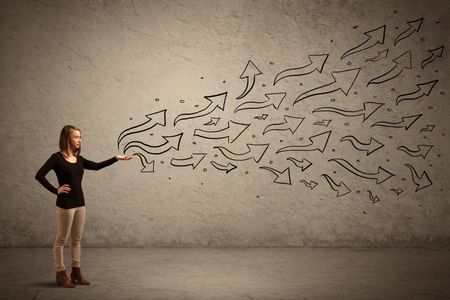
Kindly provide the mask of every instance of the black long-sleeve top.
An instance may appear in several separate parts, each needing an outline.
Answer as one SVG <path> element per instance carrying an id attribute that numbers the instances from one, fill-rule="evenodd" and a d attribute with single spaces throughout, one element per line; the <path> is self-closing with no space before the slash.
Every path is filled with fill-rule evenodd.
<path id="1" fill-rule="evenodd" d="M 98 170 L 111 165 L 117 161 L 116 156 L 102 162 L 97 163 L 86 159 L 79 155 L 76 162 L 72 163 L 66 160 L 61 152 L 57 152 L 51 155 L 51 156 L 37 172 L 35 178 L 48 190 L 57 196 L 56 205 L 61 208 L 68 209 L 83 206 L 85 205 L 84 197 L 82 187 L 82 178 L 84 173 L 84 169 L 93 170 Z M 67 193 L 62 193 L 58 194 L 57 187 L 54 187 L 46 178 L 46 176 L 50 170 L 54 170 L 57 177 L 59 186 L 66 184 L 69 184 L 71 190 Z"/>

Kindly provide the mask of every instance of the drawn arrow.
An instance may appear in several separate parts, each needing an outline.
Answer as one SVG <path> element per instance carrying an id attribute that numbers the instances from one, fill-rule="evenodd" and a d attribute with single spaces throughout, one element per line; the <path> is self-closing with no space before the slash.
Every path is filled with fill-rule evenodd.
<path id="1" fill-rule="evenodd" d="M 149 154 L 155 155 L 159 155 L 164 153 L 168 151 L 173 148 L 173 149 L 178 150 L 180 145 L 181 140 L 183 133 L 182 133 L 172 136 L 164 136 L 162 137 L 166 140 L 163 144 L 155 146 L 149 145 L 144 143 L 140 141 L 132 141 L 127 144 L 124 148 L 124 152 L 125 152 L 131 148 L 135 147 L 140 149 Z"/>
<path id="2" fill-rule="evenodd" d="M 234 111 L 235 113 L 242 110 L 253 109 L 260 109 L 272 106 L 276 109 L 280 108 L 281 103 L 284 99 L 287 93 L 283 92 L 279 92 L 281 93 L 271 93 L 265 94 L 265 95 L 268 100 L 263 101 L 259 102 L 255 101 L 251 101 L 245 102 L 239 105 Z"/>
<path id="3" fill-rule="evenodd" d="M 120 142 L 127 136 L 145 131 L 151 129 L 157 125 L 165 126 L 166 124 L 166 109 L 160 111 L 146 115 L 147 121 L 138 125 L 126 129 L 120 133 L 117 141 L 118 149 L 119 149 Z"/>
<path id="4" fill-rule="evenodd" d="M 174 121 L 174 126 L 180 121 L 189 119 L 198 118 L 209 114 L 215 110 L 217 108 L 223 111 L 224 109 L 227 96 L 227 92 L 226 92 L 218 94 L 204 97 L 206 99 L 210 102 L 205 108 L 199 111 L 191 113 L 187 113 L 181 114 L 176 117 Z"/>
<path id="5" fill-rule="evenodd" d="M 229 162 L 228 165 L 222 165 L 214 161 L 210 161 L 211 164 L 217 169 L 221 171 L 225 171 L 226 173 L 227 174 L 233 170 L 237 168 L 238 167 L 234 165 Z"/>
<path id="6" fill-rule="evenodd" d="M 340 109 L 333 107 L 323 107 L 313 110 L 313 113 L 322 112 L 327 112 L 336 113 L 341 115 L 350 117 L 363 116 L 363 122 L 366 120 L 382 106 L 384 105 L 384 103 L 370 102 L 364 102 L 363 104 L 363 108 L 359 110 L 346 110 Z"/>
<path id="7" fill-rule="evenodd" d="M 289 167 L 282 171 L 281 172 L 275 169 L 269 167 L 263 166 L 264 167 L 260 167 L 260 169 L 264 169 L 269 171 L 275 174 L 276 176 L 274 182 L 280 184 L 286 184 L 291 185 L 291 182 L 290 171 Z"/>
<path id="8" fill-rule="evenodd" d="M 413 21 L 408 21 L 407 23 L 409 26 L 410 27 L 397 36 L 394 42 L 394 46 L 395 46 L 402 40 L 408 37 L 414 33 L 419 31 L 422 23 L 423 22 L 423 18 L 418 19 Z"/>
<path id="9" fill-rule="evenodd" d="M 181 159 L 172 158 L 170 163 L 172 166 L 179 167 L 184 167 L 191 166 L 193 170 L 197 167 L 207 154 L 205 153 L 193 153 L 190 157 Z"/>
<path id="10" fill-rule="evenodd" d="M 325 174 L 321 174 L 326 180 L 330 186 L 332 190 L 336 191 L 337 192 L 336 197 L 340 197 L 345 195 L 351 192 L 351 190 L 341 181 L 338 185 L 329 175 Z"/>
<path id="11" fill-rule="evenodd" d="M 427 126 L 421 129 L 420 132 L 432 132 L 434 129 L 436 125 L 427 125 Z"/>
<path id="12" fill-rule="evenodd" d="M 310 63 L 304 66 L 297 68 L 295 68 L 287 69 L 283 71 L 276 75 L 273 85 L 274 85 L 279 81 L 282 79 L 289 77 L 306 75 L 311 73 L 317 70 L 320 73 L 322 73 L 323 68 L 326 61 L 329 55 L 327 54 L 321 54 L 319 55 L 309 55 L 308 57 L 310 61 Z"/>
<path id="13" fill-rule="evenodd" d="M 389 189 L 392 191 L 397 194 L 397 196 L 401 194 L 403 191 L 401 188 L 396 188 L 398 189 Z"/>
<path id="14" fill-rule="evenodd" d="M 387 81 L 394 79 L 402 73 L 404 69 L 412 69 L 411 55 L 411 51 L 407 51 L 398 57 L 392 60 L 395 64 L 390 70 L 386 72 L 381 75 L 370 80 L 367 84 L 368 87 L 371 84 L 380 84 Z"/>
<path id="15" fill-rule="evenodd" d="M 140 153 L 135 153 L 132 155 L 137 156 L 140 158 L 140 159 L 142 167 L 143 167 L 140 172 L 143 173 L 150 173 L 154 172 L 154 161 L 148 162 L 147 158 L 142 154 Z"/>
<path id="16" fill-rule="evenodd" d="M 432 62 L 438 57 L 442 57 L 443 52 L 444 48 L 444 46 L 442 46 L 436 49 L 428 50 L 431 54 L 431 56 L 426 59 L 422 61 L 422 68 L 423 68 L 428 64 Z"/>
<path id="17" fill-rule="evenodd" d="M 296 117 L 285 115 L 284 118 L 285 122 L 281 123 L 277 123 L 271 124 L 266 127 L 263 132 L 263 135 L 270 131 L 284 131 L 288 130 L 293 134 L 294 134 L 305 118 L 301 117 Z"/>
<path id="18" fill-rule="evenodd" d="M 310 188 L 311 190 L 315 188 L 318 184 L 318 183 L 314 181 L 310 181 L 309 183 L 305 180 L 301 180 L 300 183 L 303 183 L 305 186 Z"/>
<path id="19" fill-rule="evenodd" d="M 368 152 L 366 154 L 367 156 L 381 148 L 385 146 L 384 145 L 373 138 L 371 137 L 369 142 L 368 143 L 364 143 L 360 142 L 357 138 L 351 135 L 348 135 L 341 138 L 340 142 L 348 141 L 352 144 L 354 148 L 360 151 L 364 151 Z"/>
<path id="20" fill-rule="evenodd" d="M 384 43 L 386 24 L 375 29 L 366 32 L 363 34 L 368 37 L 364 42 L 357 46 L 345 52 L 341 58 L 341 60 L 348 56 L 368 49 L 378 44 L 382 44 Z"/>
<path id="21" fill-rule="evenodd" d="M 220 120 L 220 118 L 219 117 L 213 118 L 215 117 L 211 117 L 210 121 L 206 123 L 202 124 L 206 126 L 210 126 L 212 125 L 216 126 Z"/>
<path id="22" fill-rule="evenodd" d="M 372 192 L 373 191 L 367 190 L 369 194 L 369 198 L 372 202 L 372 204 L 379 202 L 380 200 L 378 196 L 374 196 Z"/>
<path id="23" fill-rule="evenodd" d="M 403 101 L 410 100 L 414 100 L 426 95 L 427 96 L 429 96 L 433 88 L 439 80 L 434 80 L 425 83 L 417 84 L 418 89 L 416 91 L 406 94 L 399 95 L 396 100 L 396 105 Z"/>
<path id="24" fill-rule="evenodd" d="M 433 147 L 433 145 L 419 145 L 417 146 L 418 150 L 413 150 L 409 149 L 405 146 L 401 146 L 396 149 L 399 150 L 400 150 L 412 157 L 417 157 L 422 156 L 423 159 L 425 159 L 428 154 Z"/>
<path id="25" fill-rule="evenodd" d="M 266 120 L 266 119 L 268 116 L 268 114 L 263 114 L 259 116 L 254 117 L 256 118 L 254 119 L 262 120 Z"/>
<path id="26" fill-rule="evenodd" d="M 409 169 L 411 173 L 412 179 L 412 180 L 416 186 L 416 188 L 415 192 L 417 192 L 422 189 L 428 187 L 432 185 L 432 182 L 427 173 L 424 171 L 421 176 L 418 176 L 418 174 L 414 167 L 408 164 L 405 164 Z"/>
<path id="27" fill-rule="evenodd" d="M 327 127 L 328 127 L 328 126 L 331 122 L 331 120 L 321 120 L 323 121 L 318 121 L 313 124 L 314 125 L 322 126 Z"/>
<path id="28" fill-rule="evenodd" d="M 338 158 L 334 158 L 327 161 L 332 161 L 337 163 L 352 173 L 360 177 L 368 179 L 375 179 L 377 184 L 380 184 L 395 175 L 389 172 L 380 166 L 379 168 L 378 166 L 378 171 L 375 173 L 369 173 L 358 170 L 357 168 L 352 165 L 347 161 L 343 159 Z"/>
<path id="29" fill-rule="evenodd" d="M 209 131 L 198 129 L 197 128 L 194 132 L 194 136 L 196 136 L 208 139 L 218 139 L 227 138 L 229 143 L 233 143 L 250 125 L 251 124 L 236 123 L 238 122 L 229 121 L 227 127 L 220 130 L 214 131 Z"/>
<path id="30" fill-rule="evenodd" d="M 240 75 L 240 79 L 246 79 L 246 87 L 243 93 L 238 97 L 235 99 L 241 99 L 247 95 L 252 89 L 255 83 L 255 76 L 263 74 L 254 64 L 251 60 L 249 60 L 242 74 Z"/>
<path id="31" fill-rule="evenodd" d="M 422 115 L 423 114 L 419 114 L 419 115 L 408 116 L 406 117 L 402 117 L 402 121 L 397 122 L 393 122 L 381 121 L 375 123 L 370 127 L 377 126 L 387 127 L 400 128 L 405 128 L 405 130 L 408 130 L 410 126 L 419 119 Z"/>
<path id="32" fill-rule="evenodd" d="M 298 160 L 292 157 L 290 157 L 286 159 L 289 160 L 293 162 L 296 167 L 301 168 L 302 173 L 303 172 L 311 166 L 313 164 L 310 161 L 305 158 Z"/>
<path id="33" fill-rule="evenodd" d="M 298 96 L 296 100 L 294 101 L 293 105 L 300 101 L 312 96 L 330 93 L 340 90 L 346 95 L 347 95 L 355 81 L 361 69 L 360 68 L 351 69 L 342 71 L 335 71 L 331 73 L 331 74 L 335 81 L 332 82 L 305 92 Z"/>
<path id="34" fill-rule="evenodd" d="M 378 52 L 377 56 L 376 56 L 372 58 L 366 59 L 365 62 L 375 62 L 380 60 L 383 59 L 387 58 L 389 50 L 387 49 L 384 50 L 379 52 Z"/>
<path id="35" fill-rule="evenodd" d="M 282 152 L 293 151 L 315 151 L 315 150 L 319 151 L 323 153 L 326 147 L 332 131 L 328 131 L 312 136 L 309 138 L 310 142 L 310 144 L 298 146 L 290 146 L 284 147 L 280 149 L 276 152 L 277 154 Z"/>
<path id="36" fill-rule="evenodd" d="M 246 144 L 248 149 L 248 151 L 243 153 L 234 153 L 224 147 L 220 146 L 216 146 L 212 148 L 216 148 L 221 151 L 222 154 L 229 159 L 237 161 L 243 161 L 248 160 L 253 158 L 257 164 L 260 160 L 261 160 L 269 146 L 269 144 Z"/>

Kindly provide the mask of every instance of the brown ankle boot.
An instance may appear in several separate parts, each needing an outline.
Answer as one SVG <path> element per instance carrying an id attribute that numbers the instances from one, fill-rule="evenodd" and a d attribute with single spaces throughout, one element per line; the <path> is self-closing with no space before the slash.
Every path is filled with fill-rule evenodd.
<path id="1" fill-rule="evenodd" d="M 61 271 L 58 271 L 56 275 L 56 282 L 58 286 L 62 286 L 66 288 L 74 288 L 75 286 L 75 285 L 71 283 L 71 282 L 68 278 L 65 270 Z"/>
<path id="2" fill-rule="evenodd" d="M 85 285 L 90 285 L 90 282 L 88 281 L 82 276 L 80 268 L 76 267 L 72 267 L 71 278 L 71 279 L 74 284 Z"/>

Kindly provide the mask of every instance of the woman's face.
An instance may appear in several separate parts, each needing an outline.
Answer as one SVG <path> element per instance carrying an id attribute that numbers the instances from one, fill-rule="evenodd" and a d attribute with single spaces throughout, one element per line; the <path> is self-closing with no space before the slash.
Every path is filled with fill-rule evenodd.
<path id="1" fill-rule="evenodd" d="M 72 130 L 70 136 L 70 147 L 75 150 L 80 149 L 81 145 L 81 134 L 79 130 Z"/>

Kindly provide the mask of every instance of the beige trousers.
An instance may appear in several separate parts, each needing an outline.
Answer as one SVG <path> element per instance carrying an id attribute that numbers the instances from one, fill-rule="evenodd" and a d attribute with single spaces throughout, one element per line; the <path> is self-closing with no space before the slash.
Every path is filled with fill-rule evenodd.
<path id="1" fill-rule="evenodd" d="M 66 270 L 65 269 L 63 254 L 64 247 L 70 236 L 70 245 L 72 261 L 72 267 L 80 267 L 81 245 L 81 239 L 83 231 L 85 219 L 85 206 L 69 209 L 64 209 L 56 206 L 56 237 L 53 246 L 53 252 L 56 269 L 58 271 Z"/>

